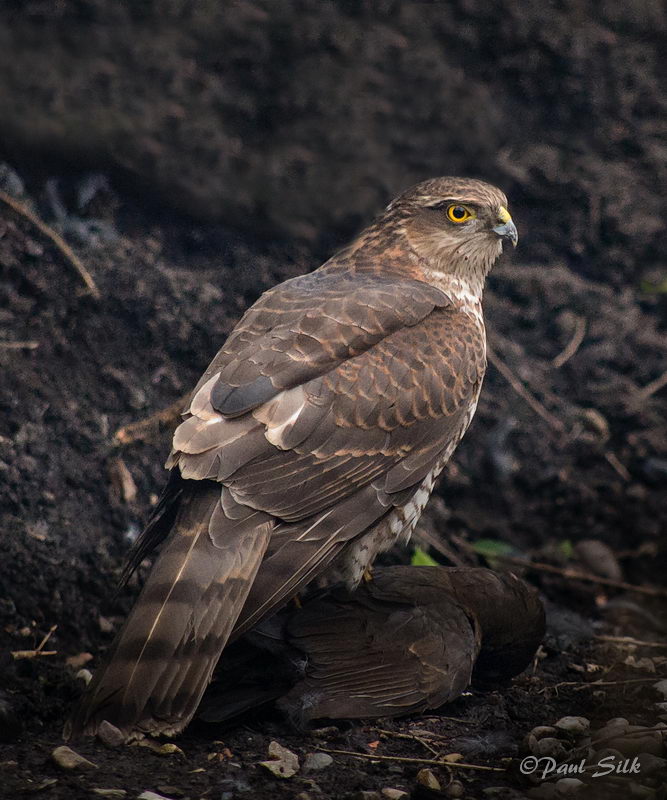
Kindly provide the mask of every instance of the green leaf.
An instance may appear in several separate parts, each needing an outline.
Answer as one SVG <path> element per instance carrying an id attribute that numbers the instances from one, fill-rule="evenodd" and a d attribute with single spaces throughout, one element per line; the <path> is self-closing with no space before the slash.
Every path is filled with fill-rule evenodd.
<path id="1" fill-rule="evenodd" d="M 667 293 L 667 277 L 659 283 L 658 284 L 654 284 L 648 281 L 641 281 L 640 286 L 641 291 L 647 294 L 662 294 Z"/>
<path id="2" fill-rule="evenodd" d="M 413 553 L 411 561 L 411 566 L 438 566 L 438 562 L 433 559 L 428 553 L 419 547 L 415 547 Z"/>
<path id="3" fill-rule="evenodd" d="M 574 552 L 572 542 L 569 540 L 562 540 L 558 545 L 558 549 L 565 559 L 570 560 L 572 557 Z"/>
<path id="4" fill-rule="evenodd" d="M 510 556 L 515 552 L 512 546 L 500 540 L 488 539 L 479 539 L 472 543 L 473 550 L 484 557 L 491 558 L 501 556 Z"/>

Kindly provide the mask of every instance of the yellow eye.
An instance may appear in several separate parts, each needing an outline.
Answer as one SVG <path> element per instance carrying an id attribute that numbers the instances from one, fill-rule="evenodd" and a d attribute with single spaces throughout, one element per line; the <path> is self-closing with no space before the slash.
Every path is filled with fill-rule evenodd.
<path id="1" fill-rule="evenodd" d="M 447 207 L 446 213 L 449 220 L 455 223 L 463 223 L 475 216 L 474 210 L 462 205 L 453 204 Z"/>

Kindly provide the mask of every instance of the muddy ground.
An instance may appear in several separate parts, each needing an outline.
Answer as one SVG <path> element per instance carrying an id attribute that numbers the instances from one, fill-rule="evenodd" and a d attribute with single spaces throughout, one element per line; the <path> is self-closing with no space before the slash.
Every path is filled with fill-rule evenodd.
<path id="1" fill-rule="evenodd" d="M 548 797 L 549 785 L 519 773 L 530 730 L 570 715 L 587 717 L 595 731 L 612 717 L 649 727 L 665 723 L 665 698 L 652 686 L 667 675 L 664 597 L 543 570 L 572 568 L 642 588 L 664 588 L 667 471 L 666 314 L 662 180 L 664 173 L 664 90 L 657 59 L 666 13 L 652 2 L 609 3 L 593 18 L 579 0 L 558 4 L 458 0 L 450 3 L 188 2 L 168 1 L 134 3 L 6 2 L 0 10 L 0 187 L 65 237 L 93 276 L 102 296 L 93 299 L 66 257 L 27 219 L 0 202 L 0 787 L 0 796 L 91 797 L 94 789 L 121 789 L 129 799 L 148 789 L 173 798 L 357 798 L 360 792 L 394 788 L 423 797 Z M 222 729 L 195 724 L 177 742 L 182 751 L 166 756 L 141 748 L 110 750 L 90 742 L 74 747 L 98 766 L 68 773 L 50 761 L 68 709 L 80 692 L 79 667 L 94 668 L 137 591 L 137 582 L 113 598 L 123 558 L 162 486 L 168 429 L 122 446 L 113 438 L 117 429 L 170 405 L 191 387 L 246 306 L 273 283 L 315 267 L 398 190 L 421 178 L 444 173 L 476 174 L 506 189 L 522 242 L 493 272 L 485 301 L 493 353 L 476 419 L 443 478 L 422 527 L 442 563 L 481 564 L 480 539 L 512 546 L 512 556 L 538 565 L 516 568 L 542 590 L 549 612 L 549 636 L 533 667 L 507 687 L 474 692 L 429 718 L 347 725 L 315 735 L 298 734 L 269 710 Z M 334 753 L 331 767 L 280 781 L 259 766 L 274 739 L 302 757 L 321 748 L 421 760 L 459 752 L 466 763 L 494 771 L 431 765 L 444 794 L 429 794 L 416 779 L 422 763 L 363 759 Z M 665 797 L 665 763 L 644 758 L 640 774 L 610 779 L 581 774 L 580 797 Z M 552 751 L 561 763 L 583 740 L 563 731 Z M 633 734 L 656 760 L 666 756 L 662 742 Z M 55 625 L 41 656 L 15 658 L 10 653 L 34 649 Z M 604 559 L 579 546 L 592 538 L 608 547 Z M 615 757 L 634 755 L 632 742 L 614 740 Z"/>

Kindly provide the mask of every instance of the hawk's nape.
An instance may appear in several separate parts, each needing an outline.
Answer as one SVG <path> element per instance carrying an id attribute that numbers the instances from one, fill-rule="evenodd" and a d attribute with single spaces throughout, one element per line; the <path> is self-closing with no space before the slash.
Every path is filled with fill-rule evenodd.
<path id="1" fill-rule="evenodd" d="M 94 734 L 105 719 L 127 736 L 180 732 L 191 718 L 226 643 L 274 612 L 318 576 L 355 585 L 377 554 L 411 533 L 438 476 L 474 415 L 485 367 L 485 337 L 480 303 L 484 277 L 499 254 L 510 224 L 503 193 L 478 181 L 439 179 L 421 184 L 400 197 L 347 248 L 315 272 L 288 281 L 265 293 L 246 313 L 198 383 L 174 435 L 169 485 L 136 550 L 140 559 L 159 543 L 162 548 L 140 597 L 68 724 L 68 735 Z M 447 210 L 466 208 L 464 223 Z"/>

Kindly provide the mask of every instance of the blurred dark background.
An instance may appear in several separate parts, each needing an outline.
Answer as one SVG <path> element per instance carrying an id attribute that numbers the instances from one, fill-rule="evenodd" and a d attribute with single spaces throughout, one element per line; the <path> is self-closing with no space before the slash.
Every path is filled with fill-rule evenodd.
<path id="1" fill-rule="evenodd" d="M 659 190 L 665 171 L 664 116 L 664 62 L 658 61 L 665 30 L 665 6 L 652 0 L 610 0 L 593 6 L 584 0 L 451 0 L 444 2 L 273 0 L 138 0 L 129 4 L 95 0 L 5 0 L 0 11 L 0 140 L 4 151 L 39 164 L 56 158 L 71 166 L 112 170 L 118 184 L 198 218 L 304 239 L 324 249 L 354 231 L 395 193 L 418 180 L 440 174 L 477 175 L 504 186 L 522 226 L 522 257 L 542 262 L 558 257 L 583 274 L 616 284 L 650 275 L 664 249 L 664 193 Z"/>
<path id="2" fill-rule="evenodd" d="M 425 517 L 424 529 L 445 544 L 454 563 L 479 563 L 469 548 L 484 539 L 523 558 L 595 570 L 640 584 L 664 583 L 667 468 L 665 173 L 665 6 L 652 0 L 454 0 L 450 2 L 283 0 L 134 0 L 5 0 L 0 7 L 0 188 L 65 237 L 90 271 L 102 294 L 98 301 L 86 293 L 70 263 L 25 217 L 0 204 L 0 632 L 11 649 L 23 648 L 58 623 L 52 642 L 63 655 L 106 646 L 135 588 L 111 600 L 124 555 L 162 486 L 169 431 L 119 448 L 113 432 L 165 407 L 189 390 L 248 304 L 275 282 L 317 266 L 399 192 L 420 179 L 446 174 L 472 175 L 497 183 L 507 194 L 520 234 L 520 246 L 494 269 L 484 301 L 493 353 L 476 418 Z M 596 584 L 572 583 L 540 573 L 530 576 L 555 600 L 591 619 L 614 605 Z M 47 696 L 26 692 L 25 709 L 57 724 L 72 693 L 53 672 Z M 658 638 L 643 607 L 620 632 Z M 606 546 L 612 567 L 576 548 L 590 538 Z"/>

